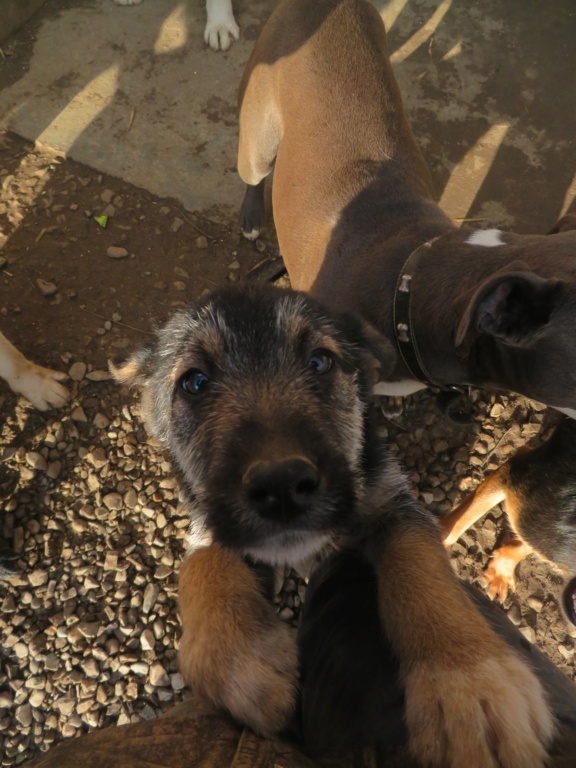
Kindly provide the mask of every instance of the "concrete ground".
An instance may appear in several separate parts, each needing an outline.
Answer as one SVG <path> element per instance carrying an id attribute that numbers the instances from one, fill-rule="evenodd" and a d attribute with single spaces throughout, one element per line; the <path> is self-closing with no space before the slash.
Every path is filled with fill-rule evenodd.
<path id="1" fill-rule="evenodd" d="M 0 95 L 0 125 L 26 138 L 48 145 L 72 158 L 162 196 L 177 197 L 189 211 L 223 206 L 222 215 L 235 215 L 242 189 L 236 174 L 236 93 L 242 69 L 262 24 L 274 6 L 274 0 L 238 0 L 235 11 L 243 36 L 227 53 L 213 53 L 203 43 L 204 0 L 146 0 L 137 6 L 121 7 L 109 0 L 49 0 L 36 18 L 41 21 L 30 57 L 9 71 Z M 455 217 L 470 216 L 520 231 L 544 231 L 570 206 L 576 192 L 576 117 L 572 79 L 576 63 L 576 8 L 571 0 L 507 3 L 490 0 L 374 0 L 389 28 L 393 60 L 414 128 L 432 168 L 444 208 Z"/>

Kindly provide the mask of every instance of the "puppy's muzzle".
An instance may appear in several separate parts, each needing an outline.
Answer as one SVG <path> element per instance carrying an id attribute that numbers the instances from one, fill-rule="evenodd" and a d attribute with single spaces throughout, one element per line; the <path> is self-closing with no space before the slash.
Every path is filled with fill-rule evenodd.
<path id="1" fill-rule="evenodd" d="M 304 513 L 314 504 L 318 496 L 320 484 L 320 475 L 314 464 L 304 458 L 289 458 L 278 461 L 265 462 L 259 461 L 251 464 L 243 476 L 243 485 L 249 505 L 256 513 L 266 518 L 287 523 Z"/>

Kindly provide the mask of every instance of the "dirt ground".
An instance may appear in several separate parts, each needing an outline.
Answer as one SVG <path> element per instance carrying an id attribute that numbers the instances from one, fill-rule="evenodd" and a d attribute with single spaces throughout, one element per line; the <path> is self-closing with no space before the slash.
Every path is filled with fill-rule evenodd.
<path id="1" fill-rule="evenodd" d="M 0 136 L 0 220 L 5 240 L 1 253 L 2 331 L 32 359 L 67 372 L 76 362 L 88 365 L 80 381 L 70 381 L 73 398 L 61 411 L 39 414 L 3 387 L 2 464 L 0 486 L 4 508 L 4 537 L 16 550 L 22 575 L 1 587 L 5 664 L 0 675 L 0 729 L 5 734 L 3 765 L 13 765 L 58 740 L 94 727 L 151 717 L 181 698 L 181 681 L 177 673 L 176 571 L 184 549 L 185 525 L 167 463 L 149 443 L 139 421 L 136 399 L 103 378 L 108 359 L 120 357 L 147 339 L 152 328 L 183 302 L 228 279 L 237 280 L 258 263 L 277 254 L 274 243 L 257 246 L 242 240 L 236 224 L 218 222 L 217 211 L 201 216 L 184 212 L 175 201 L 156 199 L 148 193 L 70 161 L 54 158 L 12 135 Z M 450 510 L 462 495 L 517 448 L 554 423 L 554 413 L 521 398 L 472 391 L 475 413 L 471 426 L 458 427 L 439 414 L 432 392 L 408 398 L 403 416 L 381 425 L 424 501 L 438 516 Z M 575 633 L 561 617 L 557 600 L 565 576 L 556 568 L 529 557 L 518 569 L 518 591 L 504 602 L 510 618 L 573 679 Z M 496 541 L 504 536 L 502 511 L 496 508 L 482 525 L 468 532 L 451 551 L 457 572 L 478 584 Z M 286 620 L 294 620 L 302 593 L 292 577 L 283 597 Z M 147 584 L 160 585 L 159 610 L 130 614 L 143 606 Z M 158 662 L 169 676 L 151 686 L 151 669 Z M 128 256 L 117 260 L 106 255 L 109 246 L 125 248 Z M 56 293 L 44 297 L 36 280 L 53 283 Z M 94 216 L 109 215 L 106 227 L 99 226 Z M 144 645 L 147 630 L 159 635 Z M 162 512 L 162 527 L 154 520 Z"/>
<path id="2" fill-rule="evenodd" d="M 137 400 L 106 379 L 107 360 L 119 358 L 148 339 L 153 327 L 184 302 L 225 281 L 241 279 L 262 260 L 278 256 L 273 234 L 256 245 L 242 239 L 236 222 L 216 208 L 198 213 L 185 212 L 176 200 L 157 198 L 124 182 L 36 148 L 12 134 L 0 134 L 0 324 L 2 332 L 31 359 L 66 372 L 79 363 L 69 384 L 73 397 L 61 411 L 44 414 L 35 412 L 0 383 L 0 405 L 2 412 L 0 495 L 4 511 L 0 533 L 15 550 L 21 575 L 0 587 L 0 622 L 3 652 L 0 662 L 0 732 L 3 765 L 15 765 L 63 738 L 70 738 L 95 727 L 150 718 L 182 697 L 182 682 L 177 671 L 176 573 L 184 548 L 185 523 L 167 461 L 147 439 L 139 422 Z M 522 444 L 546 431 L 556 415 L 520 397 L 473 391 L 474 417 L 470 425 L 458 428 L 439 413 L 432 392 L 407 399 L 403 416 L 381 425 L 425 503 L 440 516 Z M 573 680 L 575 632 L 562 617 L 557 602 L 565 576 L 558 568 L 530 557 L 518 568 L 518 590 L 504 601 L 510 619 Z M 463 577 L 478 583 L 496 542 L 506 535 L 502 510 L 496 509 L 451 549 L 454 566 Z M 285 584 L 281 600 L 284 619 L 295 622 L 304 589 L 291 576 Z M 108 248 L 124 249 L 119 258 L 111 258 Z"/>

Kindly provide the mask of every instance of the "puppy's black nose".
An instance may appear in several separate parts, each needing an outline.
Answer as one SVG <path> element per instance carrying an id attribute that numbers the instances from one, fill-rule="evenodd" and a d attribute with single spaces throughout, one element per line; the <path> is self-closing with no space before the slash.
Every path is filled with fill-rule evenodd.
<path id="1" fill-rule="evenodd" d="M 251 507 L 259 514 L 268 518 L 286 522 L 304 512 L 314 503 L 320 482 L 318 470 L 310 461 L 300 458 L 293 458 L 275 462 L 257 462 L 251 465 L 246 472 L 243 479 L 244 488 Z"/>

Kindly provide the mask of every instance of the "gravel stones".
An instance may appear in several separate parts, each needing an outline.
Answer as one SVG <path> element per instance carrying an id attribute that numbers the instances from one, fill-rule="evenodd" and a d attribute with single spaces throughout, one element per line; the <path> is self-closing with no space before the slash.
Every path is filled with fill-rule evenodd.
<path id="1" fill-rule="evenodd" d="M 122 496 L 118 493 L 111 493 L 105 495 L 102 500 L 105 506 L 110 510 L 118 510 L 122 509 L 123 504 L 123 500 Z"/>
<path id="2" fill-rule="evenodd" d="M 52 282 L 48 281 L 39 278 L 35 280 L 39 289 L 43 296 L 48 297 L 54 296 L 58 291 L 57 285 Z"/>
<path id="3" fill-rule="evenodd" d="M 86 374 L 87 366 L 85 362 L 78 361 L 73 364 L 69 369 L 68 374 L 71 380 L 78 382 L 82 380 Z"/>
<path id="4" fill-rule="evenodd" d="M 117 246 L 110 246 L 107 250 L 107 256 L 112 259 L 122 259 L 128 257 L 128 252 L 125 248 Z"/>
<path id="5" fill-rule="evenodd" d="M 142 608 L 142 612 L 145 614 L 149 614 L 153 607 L 157 599 L 160 592 L 160 588 L 157 584 L 151 583 L 145 587 Z"/>
<path id="6" fill-rule="evenodd" d="M 5 429 L 14 436 L 1 444 L 6 472 L 13 479 L 5 492 L 3 532 L 18 553 L 19 576 L 0 587 L 0 652 L 7 661 L 0 671 L 0 718 L 6 766 L 15 765 L 55 742 L 89 729 L 154 717 L 181 699 L 185 688 L 178 666 L 177 571 L 186 549 L 187 521 L 168 462 L 146 436 L 135 400 L 109 381 L 91 381 L 88 373 L 73 385 L 78 391 L 70 405 L 48 415 L 7 413 Z M 418 494 L 436 515 L 448 510 L 484 477 L 492 460 L 500 464 L 545 418 L 522 399 L 476 398 L 477 416 L 470 428 L 459 429 L 438 415 L 431 395 L 423 393 L 408 399 L 398 427 L 385 422 L 392 450 L 409 473 Z M 530 559 L 518 568 L 518 593 L 503 604 L 513 622 L 550 655 L 573 678 L 574 674 L 574 638 L 560 615 L 555 595 L 561 581 L 546 564 Z M 505 520 L 495 509 L 450 551 L 454 567 L 463 578 L 478 582 Z M 296 626 L 306 587 L 294 572 L 280 572 L 275 605 L 280 618 Z M 499 418 L 490 416 L 496 404 L 503 405 Z M 77 408 L 81 408 L 85 421 L 72 418 Z"/>
<path id="7" fill-rule="evenodd" d="M 162 687 L 171 686 L 171 682 L 169 677 L 162 665 L 158 663 L 152 665 L 150 669 L 149 675 L 150 683 L 155 687 Z"/>

